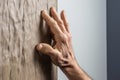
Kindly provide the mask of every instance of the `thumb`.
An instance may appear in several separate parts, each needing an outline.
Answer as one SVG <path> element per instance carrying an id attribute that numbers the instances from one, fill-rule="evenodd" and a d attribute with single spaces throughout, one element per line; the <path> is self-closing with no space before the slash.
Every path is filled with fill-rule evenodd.
<path id="1" fill-rule="evenodd" d="M 37 45 L 36 48 L 38 51 L 42 53 L 50 56 L 55 54 L 55 50 L 49 45 L 45 43 L 41 43 Z"/>

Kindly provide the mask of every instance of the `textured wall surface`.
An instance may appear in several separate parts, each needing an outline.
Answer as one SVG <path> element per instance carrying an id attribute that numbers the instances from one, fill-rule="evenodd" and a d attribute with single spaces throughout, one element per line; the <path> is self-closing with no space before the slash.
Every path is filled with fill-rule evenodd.
<path id="1" fill-rule="evenodd" d="M 44 23 L 40 18 L 40 12 L 42 9 L 49 10 L 50 6 L 52 6 L 56 7 L 56 0 L 0 0 L 0 80 L 56 80 L 56 69 L 51 63 L 49 57 L 48 57 L 44 55 L 39 55 L 34 49 L 35 45 L 40 42 L 45 42 L 49 43 L 49 39 L 48 31 L 45 24 Z"/>

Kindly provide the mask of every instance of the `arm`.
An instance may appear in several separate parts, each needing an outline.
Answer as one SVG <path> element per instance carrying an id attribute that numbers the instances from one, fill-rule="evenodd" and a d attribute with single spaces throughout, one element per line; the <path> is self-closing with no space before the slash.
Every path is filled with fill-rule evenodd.
<path id="1" fill-rule="evenodd" d="M 91 80 L 91 79 L 79 66 L 75 58 L 72 46 L 71 35 L 69 30 L 69 26 L 67 20 L 65 16 L 64 11 L 61 12 L 61 16 L 59 16 L 55 9 L 52 7 L 50 10 L 50 14 L 51 12 L 52 17 L 49 16 L 46 11 L 42 11 L 41 16 L 42 14 L 42 17 L 46 22 L 48 24 L 52 34 L 53 34 L 53 46 L 51 46 L 45 43 L 41 43 L 37 45 L 37 50 L 49 56 L 54 64 L 60 67 L 60 68 L 65 74 L 69 79 L 70 80 Z"/>

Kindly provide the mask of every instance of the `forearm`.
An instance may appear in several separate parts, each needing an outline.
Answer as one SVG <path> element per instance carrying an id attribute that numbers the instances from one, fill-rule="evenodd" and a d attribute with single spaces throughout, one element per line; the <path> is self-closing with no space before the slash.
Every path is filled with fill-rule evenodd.
<path id="1" fill-rule="evenodd" d="M 76 63 L 73 65 L 69 66 L 61 68 L 61 69 L 69 79 L 70 80 L 93 80 L 86 74 L 88 73 L 86 73 L 81 69 L 77 63 Z"/>

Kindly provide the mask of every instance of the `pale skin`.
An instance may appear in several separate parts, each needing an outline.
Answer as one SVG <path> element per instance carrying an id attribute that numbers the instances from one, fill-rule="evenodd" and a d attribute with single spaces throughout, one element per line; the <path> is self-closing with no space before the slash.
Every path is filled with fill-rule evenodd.
<path id="1" fill-rule="evenodd" d="M 49 56 L 54 64 L 60 68 L 65 74 L 68 78 L 70 80 L 93 80 L 87 75 L 88 74 L 84 72 L 78 64 L 75 58 L 72 46 L 71 35 L 69 28 L 69 25 L 65 15 L 64 11 L 61 11 L 60 17 L 56 10 L 52 7 L 50 9 L 51 16 L 49 16 L 49 15 L 44 9 L 41 14 L 42 16 L 42 17 L 48 25 L 52 34 L 53 34 L 52 39 L 53 37 L 53 41 L 54 41 L 52 46 L 48 44 L 44 43 L 41 43 L 37 45 L 36 49 L 40 52 L 44 54 Z"/>

